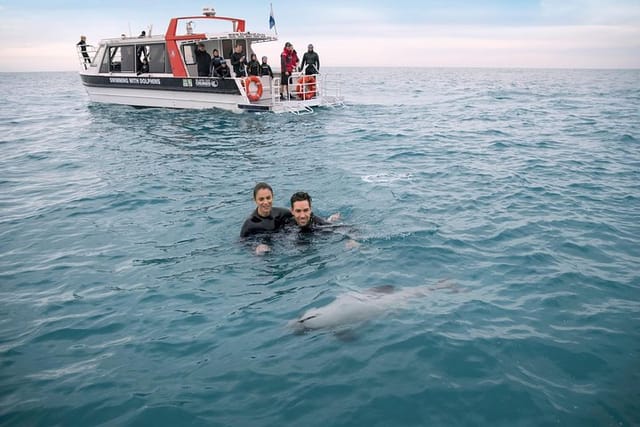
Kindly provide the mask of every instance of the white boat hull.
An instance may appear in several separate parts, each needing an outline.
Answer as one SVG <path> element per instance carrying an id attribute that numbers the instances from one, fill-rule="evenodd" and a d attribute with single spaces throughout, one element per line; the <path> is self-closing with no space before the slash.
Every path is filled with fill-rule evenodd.
<path id="1" fill-rule="evenodd" d="M 119 88 L 93 87 L 86 86 L 86 89 L 91 101 L 101 103 L 107 103 L 145 107 L 177 108 L 182 109 L 204 109 L 217 108 L 230 111 L 242 111 L 238 106 L 246 101 L 241 95 L 233 95 L 204 93 L 184 92 L 164 90 L 133 89 Z"/>

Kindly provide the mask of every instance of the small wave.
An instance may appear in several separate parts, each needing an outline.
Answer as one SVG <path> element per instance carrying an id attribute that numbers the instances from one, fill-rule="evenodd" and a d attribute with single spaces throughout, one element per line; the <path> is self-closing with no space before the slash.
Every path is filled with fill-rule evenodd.
<path id="1" fill-rule="evenodd" d="M 403 180 L 408 180 L 412 178 L 412 173 L 395 173 L 386 172 L 370 175 L 366 175 L 362 177 L 362 181 L 369 183 L 390 183 Z"/>

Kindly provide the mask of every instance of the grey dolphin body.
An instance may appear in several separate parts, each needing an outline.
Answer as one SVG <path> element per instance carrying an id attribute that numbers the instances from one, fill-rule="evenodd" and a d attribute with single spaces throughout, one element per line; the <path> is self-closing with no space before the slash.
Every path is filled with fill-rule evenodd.
<path id="1" fill-rule="evenodd" d="M 382 286 L 369 289 L 363 292 L 351 291 L 340 295 L 332 302 L 324 306 L 310 309 L 297 319 L 290 322 L 290 326 L 297 332 L 320 329 L 339 330 L 371 319 L 393 310 L 404 308 L 413 300 L 424 297 L 432 291 L 446 286 L 439 286 L 441 282 L 434 286 L 422 286 L 402 288 L 396 288 L 392 286 Z"/>

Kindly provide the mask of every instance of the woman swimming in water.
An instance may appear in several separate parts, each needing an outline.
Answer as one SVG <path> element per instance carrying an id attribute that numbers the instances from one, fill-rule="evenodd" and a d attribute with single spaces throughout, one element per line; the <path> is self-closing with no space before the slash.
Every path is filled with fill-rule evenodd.
<path id="1" fill-rule="evenodd" d="M 256 208 L 252 214 L 245 220 L 240 233 L 240 237 L 243 238 L 259 234 L 275 232 L 283 228 L 292 215 L 289 209 L 277 207 L 273 207 L 273 191 L 270 185 L 264 182 L 260 182 L 255 185 L 253 192 L 253 199 L 256 204 Z M 256 249 L 256 253 L 261 253 L 269 250 L 268 244 L 260 244 Z"/>

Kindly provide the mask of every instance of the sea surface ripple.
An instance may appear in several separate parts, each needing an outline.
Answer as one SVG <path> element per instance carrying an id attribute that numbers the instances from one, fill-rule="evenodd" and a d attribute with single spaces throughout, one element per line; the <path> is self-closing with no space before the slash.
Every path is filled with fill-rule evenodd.
<path id="1" fill-rule="evenodd" d="M 342 73 L 345 108 L 320 109 L 304 116 L 133 108 L 90 103 L 76 73 L 0 74 L 0 425 L 12 425 L 393 426 L 476 425 L 640 425 L 640 70 L 417 69 L 340 69 L 328 70 Z M 341 212 L 346 230 L 302 240 L 288 234 L 275 237 L 271 252 L 260 258 L 238 236 L 241 223 L 253 208 L 251 188 L 263 179 L 274 186 L 276 206 L 285 206 L 293 191 L 309 191 L 317 215 Z M 407 288 L 445 281 L 451 288 L 434 289 L 429 296 L 358 326 L 345 337 L 326 330 L 294 335 L 287 324 L 309 308 L 323 306 L 340 294 L 386 284 Z M 350 236 L 361 244 L 355 250 L 344 245 Z"/>

